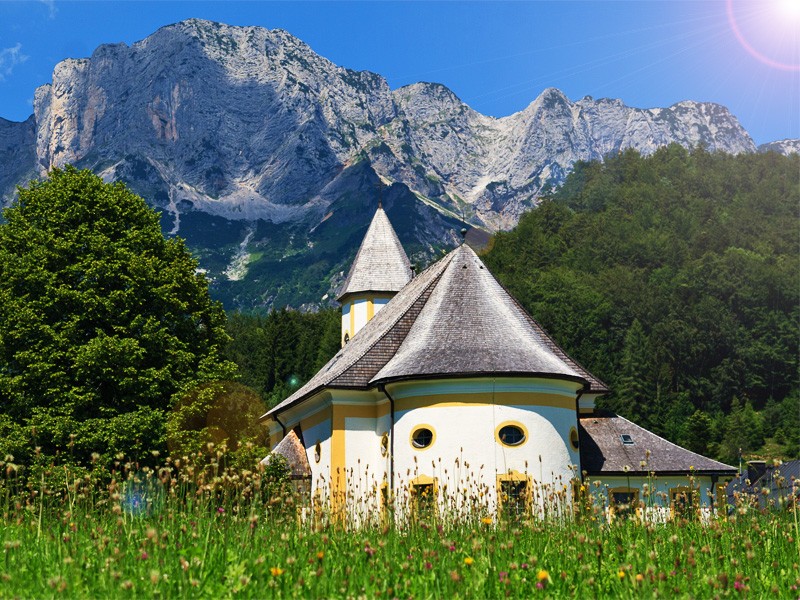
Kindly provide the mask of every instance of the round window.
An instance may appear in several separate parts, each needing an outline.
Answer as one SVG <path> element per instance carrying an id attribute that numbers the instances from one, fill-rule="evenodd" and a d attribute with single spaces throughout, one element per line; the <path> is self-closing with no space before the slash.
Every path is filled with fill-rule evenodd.
<path id="1" fill-rule="evenodd" d="M 433 441 L 433 432 L 425 426 L 417 429 L 412 433 L 411 442 L 413 447 L 420 449 L 429 447 Z"/>
<path id="2" fill-rule="evenodd" d="M 315 445 L 314 454 L 314 459 L 316 463 L 319 463 L 321 459 L 321 442 L 317 441 Z"/>
<path id="3" fill-rule="evenodd" d="M 570 444 L 574 450 L 579 450 L 580 445 L 579 438 L 578 430 L 573 426 L 570 430 Z"/>
<path id="4" fill-rule="evenodd" d="M 500 429 L 498 436 L 501 442 L 506 445 L 515 446 L 522 444 L 525 440 L 525 433 L 521 428 L 515 425 L 506 425 Z"/>

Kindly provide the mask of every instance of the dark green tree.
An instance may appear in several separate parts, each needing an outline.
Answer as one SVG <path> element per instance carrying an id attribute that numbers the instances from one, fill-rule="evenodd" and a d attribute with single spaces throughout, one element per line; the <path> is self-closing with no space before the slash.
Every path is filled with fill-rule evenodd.
<path id="1" fill-rule="evenodd" d="M 48 178 L 19 191 L 18 201 L 2 213 L 6 222 L 0 228 L 0 411 L 19 427 L 26 427 L 45 454 L 62 453 L 84 461 L 94 452 L 109 457 L 121 451 L 133 459 L 164 448 L 166 414 L 177 396 L 206 381 L 232 376 L 233 365 L 220 357 L 220 349 L 227 341 L 224 312 L 209 296 L 207 282 L 180 239 L 164 239 L 157 214 L 122 184 L 107 184 L 90 172 L 69 168 L 53 170 Z"/>
<path id="2" fill-rule="evenodd" d="M 687 449 L 702 455 L 707 455 L 712 441 L 712 422 L 709 416 L 704 412 L 700 410 L 696 410 L 689 418 L 686 423 L 685 432 L 684 444 Z"/>
<path id="3" fill-rule="evenodd" d="M 653 415 L 655 400 L 651 384 L 652 378 L 650 366 L 651 358 L 648 339 L 639 320 L 635 319 L 625 335 L 620 367 L 620 374 L 615 391 L 615 409 L 645 426 L 649 426 L 650 419 Z"/>

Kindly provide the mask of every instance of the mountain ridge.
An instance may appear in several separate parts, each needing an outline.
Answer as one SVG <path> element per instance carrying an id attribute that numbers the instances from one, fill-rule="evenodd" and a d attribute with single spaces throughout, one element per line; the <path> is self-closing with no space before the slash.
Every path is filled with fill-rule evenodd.
<path id="1" fill-rule="evenodd" d="M 342 228 L 364 227 L 370 215 L 347 209 L 365 202 L 374 208 L 381 194 L 376 185 L 392 186 L 399 202 L 413 214 L 407 240 L 423 258 L 457 242 L 461 221 L 491 230 L 510 229 L 546 188 L 560 183 L 576 161 L 597 159 L 630 148 L 645 154 L 673 142 L 733 153 L 757 151 L 752 139 L 724 106 L 685 100 L 666 108 L 637 109 L 626 106 L 621 100 L 583 98 L 573 102 L 556 88 L 547 88 L 524 109 L 506 117 L 491 117 L 475 111 L 443 84 L 419 82 L 392 90 L 382 75 L 339 66 L 314 52 L 307 44 L 284 30 L 231 26 L 195 18 L 163 27 L 135 44 L 103 44 L 87 58 L 63 60 L 54 68 L 52 82 L 36 88 L 33 117 L 17 124 L 0 119 L 0 164 L 13 166 L 0 172 L 0 200 L 11 202 L 15 185 L 68 163 L 94 170 L 108 180 L 122 180 L 161 212 L 164 232 L 184 235 L 217 285 L 229 289 L 246 287 L 252 265 L 268 254 L 276 261 L 336 243 L 322 238 L 325 223 L 337 222 L 336 211 L 343 212 Z M 318 276 L 334 282 L 356 249 L 342 241 Z M 241 305 L 224 296 L 234 306 L 259 304 L 252 296 Z M 269 229 L 272 239 L 260 237 Z"/>

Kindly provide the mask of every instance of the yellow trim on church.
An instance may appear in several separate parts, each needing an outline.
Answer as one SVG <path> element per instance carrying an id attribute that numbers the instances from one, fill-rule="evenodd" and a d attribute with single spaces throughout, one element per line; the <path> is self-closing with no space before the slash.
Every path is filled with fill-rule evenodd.
<path id="1" fill-rule="evenodd" d="M 534 406 L 560 408 L 574 411 L 574 399 L 559 395 L 518 392 L 505 392 L 492 395 L 485 393 L 464 395 L 458 394 L 448 394 L 402 398 L 395 398 L 396 410 L 407 410 L 425 408 L 463 407 L 470 406 L 490 406 L 498 404 L 509 406 Z"/>
<path id="2" fill-rule="evenodd" d="M 390 408 L 388 403 L 378 404 L 361 405 L 333 404 L 332 411 L 331 453 L 330 473 L 332 486 L 331 499 L 331 506 L 334 513 L 345 506 L 347 487 L 346 456 L 346 418 L 368 418 L 377 419 L 388 415 Z"/>

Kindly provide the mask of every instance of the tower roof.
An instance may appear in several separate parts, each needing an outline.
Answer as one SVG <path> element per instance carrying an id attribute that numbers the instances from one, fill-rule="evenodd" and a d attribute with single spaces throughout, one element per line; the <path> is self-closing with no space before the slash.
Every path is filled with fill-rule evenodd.
<path id="1" fill-rule="evenodd" d="M 411 280 L 411 264 L 384 210 L 380 206 L 376 212 L 362 242 L 339 295 L 339 300 L 350 294 L 366 292 L 398 292 Z"/>
<path id="2" fill-rule="evenodd" d="M 470 247 L 462 245 L 431 266 L 407 285 L 304 386 L 265 415 L 277 414 L 327 388 L 345 388 L 366 389 L 394 380 L 444 377 L 513 376 L 545 376 L 583 382 L 585 391 L 607 392 L 605 385 L 568 356 L 521 307 L 495 279 Z"/>

